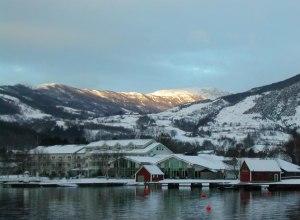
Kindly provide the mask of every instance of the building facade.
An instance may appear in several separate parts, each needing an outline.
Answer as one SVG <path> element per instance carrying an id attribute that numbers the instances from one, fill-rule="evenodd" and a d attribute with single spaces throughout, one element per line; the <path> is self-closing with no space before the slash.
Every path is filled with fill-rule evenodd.
<path id="1" fill-rule="evenodd" d="M 84 168 L 85 164 L 85 151 L 83 145 L 56 145 L 54 146 L 46 147 L 40 146 L 34 149 L 29 151 L 29 170 L 32 175 L 55 176 L 60 176 L 60 177 L 72 175 L 72 171 L 80 171 Z"/>
<path id="2" fill-rule="evenodd" d="M 158 155 L 169 155 L 173 153 L 165 146 L 161 144 L 152 139 L 133 139 L 131 140 L 116 140 L 102 141 L 94 142 L 86 146 L 86 167 L 89 176 L 101 176 L 124 177 L 134 177 L 135 172 L 138 170 L 143 163 L 141 163 L 129 159 L 128 156 L 135 157 L 154 157 Z"/>
<path id="3" fill-rule="evenodd" d="M 214 159 L 203 155 L 203 156 L 197 155 L 199 156 L 190 156 L 179 154 L 174 154 L 165 159 L 158 162 L 158 165 L 164 173 L 166 178 L 185 179 L 185 178 L 192 179 L 222 179 L 226 178 L 226 171 L 229 169 L 226 164 L 222 161 L 218 159 L 214 158 Z"/>
<path id="4" fill-rule="evenodd" d="M 240 181 L 243 182 L 276 182 L 281 181 L 281 170 L 278 164 L 275 160 L 270 160 L 252 159 L 246 158 L 242 163 L 240 170 Z"/>
<path id="5" fill-rule="evenodd" d="M 155 165 L 144 165 L 136 172 L 135 177 L 136 182 L 157 182 L 164 179 L 164 174 L 160 169 L 160 168 Z"/>

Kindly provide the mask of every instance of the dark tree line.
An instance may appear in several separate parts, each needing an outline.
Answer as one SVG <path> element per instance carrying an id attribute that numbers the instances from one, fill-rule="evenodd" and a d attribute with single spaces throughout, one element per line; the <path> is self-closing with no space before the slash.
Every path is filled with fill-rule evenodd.
<path id="1" fill-rule="evenodd" d="M 283 146 L 283 150 L 285 154 L 286 154 L 291 158 L 293 163 L 300 165 L 300 134 L 295 130 L 294 130 L 290 132 L 291 134 L 291 139 Z"/>
<path id="2" fill-rule="evenodd" d="M 67 129 L 62 128 L 57 126 L 51 127 L 52 126 L 47 127 L 43 130 L 36 128 L 35 125 L 25 124 L 22 125 L 17 123 L 12 123 L 4 122 L 0 121 L 0 148 L 4 147 L 12 149 L 27 149 L 35 147 L 39 145 L 44 145 L 46 146 L 60 144 L 86 144 L 87 142 L 84 136 L 84 131 L 82 127 L 76 126 L 72 126 Z M 39 132 L 35 131 L 39 129 Z"/>
<path id="3" fill-rule="evenodd" d="M 155 140 L 161 143 L 171 150 L 172 152 L 177 153 L 192 155 L 197 155 L 197 152 L 204 149 L 203 148 L 203 147 L 198 144 L 192 144 L 187 142 L 183 142 L 172 139 L 170 135 L 162 133 Z"/>
<path id="4" fill-rule="evenodd" d="M 147 115 L 144 115 L 140 117 L 139 118 L 136 122 L 136 124 L 137 128 L 141 130 L 142 131 L 146 130 L 148 126 L 152 126 L 155 125 L 155 120 L 151 118 Z"/>

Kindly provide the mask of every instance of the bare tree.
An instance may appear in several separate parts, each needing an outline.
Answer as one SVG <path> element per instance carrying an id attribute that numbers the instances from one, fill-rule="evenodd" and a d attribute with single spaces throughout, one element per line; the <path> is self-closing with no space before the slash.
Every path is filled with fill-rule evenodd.
<path id="1" fill-rule="evenodd" d="M 113 156 L 112 161 L 114 165 L 115 175 L 116 177 L 120 177 L 120 159 L 123 158 L 124 154 L 122 150 L 121 149 L 117 149 L 116 153 L 113 154 Z"/>
<path id="2" fill-rule="evenodd" d="M 100 157 L 100 168 L 102 175 L 106 177 L 107 178 L 109 177 L 108 172 L 110 168 L 111 161 L 111 157 L 110 154 L 106 153 L 103 153 Z"/>

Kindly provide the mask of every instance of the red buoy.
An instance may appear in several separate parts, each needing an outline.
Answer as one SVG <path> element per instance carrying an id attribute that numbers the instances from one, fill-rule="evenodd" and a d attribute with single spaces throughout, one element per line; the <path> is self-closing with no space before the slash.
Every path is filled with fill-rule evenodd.
<path id="1" fill-rule="evenodd" d="M 205 208 L 207 212 L 211 212 L 212 210 L 212 208 L 210 204 L 208 204 Z"/>

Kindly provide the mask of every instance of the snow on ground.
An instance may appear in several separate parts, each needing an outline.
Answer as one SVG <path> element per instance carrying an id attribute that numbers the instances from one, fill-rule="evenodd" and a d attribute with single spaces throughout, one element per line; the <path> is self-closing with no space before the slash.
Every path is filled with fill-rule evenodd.
<path id="1" fill-rule="evenodd" d="M 100 131 L 99 130 L 85 129 L 84 130 L 84 135 L 88 141 L 93 141 L 97 139 L 97 135 L 98 135 Z"/>
<path id="2" fill-rule="evenodd" d="M 49 181 L 49 178 L 47 177 L 34 177 L 33 175 L 33 177 L 26 175 L 2 175 L 4 176 L 0 176 L 0 182 L 17 182 L 22 181 L 26 182 L 31 181 L 31 182 L 44 181 Z"/>
<path id="3" fill-rule="evenodd" d="M 140 116 L 141 115 L 115 115 L 117 116 L 103 117 L 96 118 L 92 120 L 91 121 L 91 122 L 108 126 L 118 127 L 122 127 L 130 129 L 133 129 L 136 124 L 136 122 Z"/>
<path id="4" fill-rule="evenodd" d="M 90 178 L 68 179 L 50 179 L 46 177 L 30 177 L 22 175 L 12 175 L 8 176 L 0 176 L 0 182 L 23 182 L 21 181 L 28 182 L 39 182 L 43 185 L 51 184 L 55 184 L 63 186 L 72 186 L 76 184 L 85 183 L 89 184 L 106 183 L 121 183 L 125 184 L 129 186 L 144 185 L 144 183 L 140 182 L 136 182 L 135 179 L 128 179 L 106 178 Z M 217 183 L 232 184 L 234 185 L 242 183 L 243 184 L 256 185 L 258 184 L 266 186 L 272 184 L 276 184 L 283 185 L 281 184 L 300 185 L 300 179 L 285 179 L 278 182 L 251 183 L 243 183 L 238 180 L 214 179 L 216 180 L 206 179 L 165 179 L 158 182 L 163 184 L 174 183 L 178 183 L 181 185 L 188 185 L 191 183 L 201 183 L 205 185 L 203 186 L 208 186 L 209 183 Z"/>
<path id="5" fill-rule="evenodd" d="M 257 141 L 255 144 L 255 150 L 260 150 L 267 146 L 280 146 L 290 138 L 290 136 L 282 131 L 278 130 L 278 126 L 280 127 L 285 124 L 280 121 L 274 121 L 264 118 L 259 114 L 255 113 L 249 114 L 244 113 L 255 106 L 256 100 L 262 95 L 256 95 L 254 96 L 250 96 L 233 106 L 228 106 L 228 102 L 220 99 L 208 102 L 204 102 L 188 106 L 176 107 L 160 113 L 154 114 L 149 114 L 149 116 L 155 120 L 156 125 L 153 127 L 150 126 L 147 132 L 151 135 L 157 135 L 157 133 L 167 133 L 172 134 L 172 138 L 182 141 L 193 143 L 197 142 L 201 144 L 205 140 L 211 141 L 214 145 L 232 147 L 227 139 L 235 140 L 238 143 L 243 142 L 247 135 L 255 133 L 257 134 Z M 181 119 L 196 124 L 198 120 L 207 116 L 212 111 L 218 111 L 222 106 L 224 107 L 217 115 L 214 121 L 210 122 L 207 125 L 199 127 L 202 131 L 211 133 L 209 135 L 205 134 L 192 137 L 191 133 L 180 129 L 173 125 L 174 120 Z M 136 122 L 141 115 L 124 115 L 120 116 L 101 117 L 92 120 L 92 122 L 109 126 L 123 127 L 129 129 L 135 129 Z M 297 114 L 292 118 L 290 120 L 300 124 L 300 106 L 297 109 Z"/>
<path id="6" fill-rule="evenodd" d="M 13 103 L 20 108 L 20 114 L 14 115 L 1 115 L 0 118 L 3 120 L 10 121 L 14 121 L 15 116 L 16 117 L 24 120 L 25 119 L 41 119 L 47 117 L 51 117 L 51 115 L 46 114 L 42 112 L 39 110 L 34 109 L 27 105 L 21 102 L 19 99 L 8 95 L 0 94 L 0 98 L 7 100 Z"/>
<path id="7" fill-rule="evenodd" d="M 155 115 L 159 118 L 163 118 L 167 116 L 168 117 L 184 117 L 192 115 L 196 115 L 201 109 L 206 107 L 210 105 L 211 103 L 209 102 L 207 103 L 202 103 L 191 105 L 191 106 L 180 109 L 179 107 L 176 107 L 167 111 L 160 113 L 159 113 Z"/>
<path id="8" fill-rule="evenodd" d="M 65 130 L 69 127 L 65 124 L 67 123 L 61 120 L 57 120 L 59 121 L 56 121 L 56 125 L 59 127 L 60 127 Z"/>
<path id="9" fill-rule="evenodd" d="M 258 120 L 261 120 L 261 115 L 257 114 L 245 114 L 246 111 L 254 107 L 256 103 L 255 102 L 256 99 L 260 97 L 260 95 L 254 95 L 256 96 L 252 96 L 248 97 L 244 100 L 237 104 L 233 106 L 227 107 L 221 110 L 216 119 L 216 122 L 220 124 L 227 123 L 242 123 L 243 125 L 247 125 L 256 126 L 258 122 Z M 243 121 L 240 121 L 242 117 Z"/>
<path id="10" fill-rule="evenodd" d="M 68 107 L 62 106 L 55 106 L 58 108 L 62 109 L 64 112 L 72 114 L 80 114 L 81 112 L 81 110 L 76 109 Z"/>
<path id="11" fill-rule="evenodd" d="M 193 93 L 195 92 L 184 90 L 175 89 L 171 90 L 160 90 L 152 93 L 146 94 L 151 96 L 166 97 L 170 97 L 174 99 L 176 99 L 181 103 L 190 102 L 194 102 L 198 100 L 198 96 L 200 95 Z"/>

